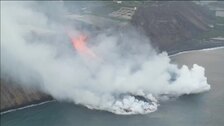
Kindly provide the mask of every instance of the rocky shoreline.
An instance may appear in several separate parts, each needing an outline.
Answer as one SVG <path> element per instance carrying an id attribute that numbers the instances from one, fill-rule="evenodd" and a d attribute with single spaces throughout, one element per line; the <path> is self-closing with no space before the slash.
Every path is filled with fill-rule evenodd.
<path id="1" fill-rule="evenodd" d="M 1 106 L 1 108 L 0 113 L 3 114 L 10 112 L 14 110 L 16 110 L 20 108 L 25 108 L 29 106 L 31 106 L 31 107 L 39 104 L 54 100 L 50 95 L 45 94 L 41 92 L 36 92 L 36 91 L 34 92 L 40 96 L 40 99 L 33 99 L 33 100 L 28 102 L 24 102 L 21 104 L 16 105 L 8 107 L 2 108 L 2 103 Z M 214 45 L 215 46 L 211 46 L 206 48 L 201 48 L 203 47 L 196 49 L 187 50 L 181 51 L 177 51 L 174 53 L 170 53 L 168 52 L 169 55 L 172 56 L 176 54 L 177 54 L 188 51 L 197 51 L 205 49 L 211 49 L 215 48 L 224 47 L 222 44 L 222 46 L 218 46 Z M 2 82 L 1 84 L 1 97 L 2 95 Z M 4 102 L 2 100 L 2 96 L 1 98 L 1 103 Z M 21 88 L 20 86 L 19 88 Z"/>
<path id="2" fill-rule="evenodd" d="M 49 100 L 49 102 L 54 100 L 53 99 L 51 96 L 47 96 L 49 97 L 42 98 L 38 100 L 32 101 L 28 103 L 24 103 L 20 105 L 13 106 L 8 108 L 2 109 L 0 112 L 1 116 L 2 114 L 6 114 L 6 113 L 22 109 L 22 108 L 26 108 L 30 106 L 31 107 L 44 103 L 48 103 Z"/>
<path id="3" fill-rule="evenodd" d="M 24 87 L 19 85 L 20 84 L 14 84 L 17 82 L 7 81 L 1 78 L 1 107 L 0 112 L 3 113 L 10 110 L 19 108 L 30 105 L 35 104 L 39 104 L 37 103 L 48 101 L 53 99 L 52 97 L 44 93 L 39 91 L 36 89 Z"/>
<path id="4" fill-rule="evenodd" d="M 180 47 L 174 50 L 169 50 L 167 51 L 168 55 L 173 55 L 183 52 L 187 51 L 200 50 L 213 48 L 222 47 L 224 46 L 224 40 L 223 42 L 209 43 L 202 44 L 198 43 L 200 44 L 194 44 L 193 46 L 185 47 L 187 48 Z"/>

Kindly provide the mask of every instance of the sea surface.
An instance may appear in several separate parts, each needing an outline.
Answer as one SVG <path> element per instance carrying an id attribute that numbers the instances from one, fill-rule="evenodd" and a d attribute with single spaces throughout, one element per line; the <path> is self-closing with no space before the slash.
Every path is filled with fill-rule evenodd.
<path id="1" fill-rule="evenodd" d="M 194 51 L 188 52 L 175 55 L 171 57 L 173 63 L 177 63 L 180 65 L 185 64 L 191 67 L 195 63 L 202 66 L 206 69 L 205 73 L 208 78 L 208 81 L 211 86 L 211 91 L 199 94 L 189 95 L 182 96 L 177 99 L 175 99 L 161 103 L 161 104 L 156 112 L 144 115 L 130 115 L 128 116 L 116 115 L 108 112 L 95 110 L 91 110 L 81 106 L 70 103 L 64 103 L 55 101 L 33 107 L 23 109 L 11 112 L 1 115 L 1 126 L 224 126 L 224 48 L 220 49 L 212 50 Z"/>

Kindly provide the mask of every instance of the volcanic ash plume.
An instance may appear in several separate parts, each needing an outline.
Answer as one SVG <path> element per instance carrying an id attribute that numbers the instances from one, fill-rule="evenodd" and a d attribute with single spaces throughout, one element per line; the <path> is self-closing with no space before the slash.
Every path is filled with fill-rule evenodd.
<path id="1" fill-rule="evenodd" d="M 191 69 L 184 65 L 180 69 L 174 64 L 170 64 L 170 59 L 166 52 L 158 53 L 150 46 L 148 39 L 131 28 L 123 31 L 109 30 L 103 31 L 97 34 L 87 36 L 87 34 L 79 32 L 74 25 L 68 34 L 64 28 L 70 26 L 61 17 L 59 21 L 54 11 L 47 12 L 47 10 L 57 10 L 62 15 L 66 13 L 65 9 L 57 4 L 45 4 L 47 9 L 37 9 L 41 5 L 30 2 L 25 3 L 21 2 L 16 3 L 12 2 L 1 2 L 1 58 L 1 77 L 6 76 L 10 77 L 19 82 L 24 86 L 37 88 L 52 96 L 57 100 L 73 102 L 76 104 L 80 104 L 92 109 L 106 110 L 118 114 L 142 114 L 156 111 L 160 100 L 164 98 L 177 97 L 185 94 L 200 93 L 209 90 L 210 87 L 204 74 L 204 68 L 195 64 Z M 41 37 L 34 37 L 34 29 L 48 37 L 44 39 Z M 52 13 L 55 14 L 52 19 Z"/>

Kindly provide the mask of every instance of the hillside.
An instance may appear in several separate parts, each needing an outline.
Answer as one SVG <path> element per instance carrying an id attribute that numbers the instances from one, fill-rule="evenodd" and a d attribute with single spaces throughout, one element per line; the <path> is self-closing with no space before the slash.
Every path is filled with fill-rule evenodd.
<path id="1" fill-rule="evenodd" d="M 1 109 L 0 107 L 1 112 L 10 109 L 12 109 L 24 106 L 31 104 L 38 103 L 42 101 L 53 99 L 51 97 L 34 89 L 28 88 L 23 88 L 17 85 L 15 85 L 15 82 L 7 81 L 3 81 L 1 78 L 1 88 L 0 93 L 1 91 Z"/>
<path id="2" fill-rule="evenodd" d="M 168 51 L 174 48 L 175 47 L 176 48 L 182 45 L 183 46 L 189 43 L 184 43 L 187 41 L 185 40 L 190 40 L 191 38 L 196 36 L 211 29 L 211 24 L 214 18 L 209 12 L 207 9 L 201 6 L 197 5 L 192 2 L 175 2 L 169 1 L 167 2 L 157 2 L 147 3 L 142 7 L 138 8 L 138 9 L 133 17 L 131 21 L 132 24 L 141 29 L 145 31 L 146 35 L 148 35 L 149 36 L 151 40 L 153 45 L 155 45 L 160 48 L 159 49 Z"/>

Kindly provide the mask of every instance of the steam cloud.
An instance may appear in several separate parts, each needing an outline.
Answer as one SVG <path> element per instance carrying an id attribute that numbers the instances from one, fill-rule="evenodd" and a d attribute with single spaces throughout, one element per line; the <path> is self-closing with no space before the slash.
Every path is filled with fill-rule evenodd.
<path id="1" fill-rule="evenodd" d="M 24 86 L 37 88 L 49 94 L 58 100 L 74 102 L 76 104 L 81 104 L 89 108 L 109 111 L 118 114 L 142 114 L 156 111 L 160 100 L 165 97 L 175 96 L 175 97 L 186 94 L 199 93 L 210 89 L 210 85 L 207 84 L 207 80 L 204 74 L 204 68 L 195 64 L 191 70 L 185 65 L 178 69 L 177 65 L 170 63 L 170 59 L 166 52 L 158 53 L 150 46 L 149 41 L 145 36 L 137 32 L 131 28 L 122 32 L 117 32 L 113 30 L 105 30 L 97 35 L 93 35 L 88 40 L 88 46 L 99 58 L 95 59 L 78 53 L 74 50 L 69 39 L 64 31 L 69 28 L 74 36 L 81 35 L 77 28 L 79 24 L 73 26 L 63 17 L 67 12 L 62 3 L 58 2 L 45 3 L 44 6 L 34 2 L 1 2 L 1 69 L 1 76 L 9 76 L 16 80 L 21 82 Z M 42 39 L 33 35 L 35 30 L 44 35 L 48 36 L 54 34 L 51 39 Z"/>

